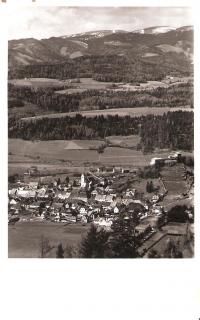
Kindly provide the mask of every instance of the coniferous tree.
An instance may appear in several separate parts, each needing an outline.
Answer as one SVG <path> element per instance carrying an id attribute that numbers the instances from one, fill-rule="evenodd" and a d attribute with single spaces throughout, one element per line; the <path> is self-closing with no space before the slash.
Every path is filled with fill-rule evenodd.
<path id="1" fill-rule="evenodd" d="M 113 258 L 136 258 L 138 255 L 136 247 L 137 247 L 137 239 L 135 235 L 135 227 L 137 223 L 137 221 L 132 217 L 122 214 L 120 214 L 117 220 L 114 221 L 112 227 L 113 233 L 112 231 L 110 242 L 110 246 Z"/>
<path id="2" fill-rule="evenodd" d="M 80 256 L 84 258 L 104 258 L 106 257 L 106 253 L 108 249 L 108 243 L 109 233 L 102 229 L 98 232 L 97 227 L 92 224 L 87 234 L 82 240 L 80 246 Z"/>
<path id="3" fill-rule="evenodd" d="M 64 258 L 64 250 L 62 246 L 62 243 L 59 243 L 57 249 L 56 254 L 56 258 Z"/>

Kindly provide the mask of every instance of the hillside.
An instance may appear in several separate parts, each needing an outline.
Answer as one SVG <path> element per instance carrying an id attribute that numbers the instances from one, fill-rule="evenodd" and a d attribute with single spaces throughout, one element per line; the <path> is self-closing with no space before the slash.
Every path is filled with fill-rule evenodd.
<path id="1" fill-rule="evenodd" d="M 124 56 L 132 61 L 139 58 L 147 60 L 149 62 L 154 62 L 158 59 L 159 63 L 167 62 L 168 64 L 176 62 L 178 65 L 187 64 L 191 64 L 193 49 L 193 32 L 192 27 L 183 27 L 176 29 L 168 27 L 154 27 L 150 28 L 128 32 L 121 30 L 104 30 L 89 32 L 67 36 L 57 37 L 52 37 L 48 39 L 37 40 L 32 38 L 27 39 L 13 40 L 9 41 L 9 69 L 29 65 L 49 63 L 53 64 L 63 62 L 67 60 L 72 61 L 77 58 L 84 56 L 115 55 Z"/>

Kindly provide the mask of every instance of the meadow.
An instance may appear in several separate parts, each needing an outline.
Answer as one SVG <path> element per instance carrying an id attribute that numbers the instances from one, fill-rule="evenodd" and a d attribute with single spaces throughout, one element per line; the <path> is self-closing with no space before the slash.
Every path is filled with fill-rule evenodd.
<path id="1" fill-rule="evenodd" d="M 74 224 L 68 225 L 60 223 L 50 223 L 43 221 L 39 221 L 35 222 L 19 222 L 14 225 L 8 225 L 8 254 L 9 258 L 40 258 L 40 243 L 42 237 L 49 240 L 50 245 L 56 247 L 61 241 L 64 248 L 68 245 L 69 246 L 78 245 L 82 238 L 86 233 L 90 225 L 83 226 L 78 224 Z"/>
<path id="2" fill-rule="evenodd" d="M 58 87 L 58 86 L 62 87 L 65 83 L 62 81 L 57 79 L 43 78 L 27 78 L 23 79 L 13 79 L 8 81 L 8 83 L 12 84 L 18 87 L 22 87 L 26 86 L 33 87 L 54 87 L 54 86 Z"/>

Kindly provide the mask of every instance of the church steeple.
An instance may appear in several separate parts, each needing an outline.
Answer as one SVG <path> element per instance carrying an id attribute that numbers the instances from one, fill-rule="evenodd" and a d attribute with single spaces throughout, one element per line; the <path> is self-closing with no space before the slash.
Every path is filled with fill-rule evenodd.
<path id="1" fill-rule="evenodd" d="M 86 186 L 85 177 L 83 173 L 81 176 L 81 188 L 85 188 Z"/>

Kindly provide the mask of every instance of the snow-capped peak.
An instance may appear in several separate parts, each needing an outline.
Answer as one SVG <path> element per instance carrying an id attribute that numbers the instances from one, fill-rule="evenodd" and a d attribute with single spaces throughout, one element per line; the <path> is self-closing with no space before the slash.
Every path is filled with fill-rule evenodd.
<path id="1" fill-rule="evenodd" d="M 165 26 L 159 26 L 155 27 L 151 27 L 143 29 L 134 30 L 133 32 L 135 33 L 148 34 L 153 34 L 166 33 L 170 31 L 176 30 L 176 28 L 175 27 Z"/>

